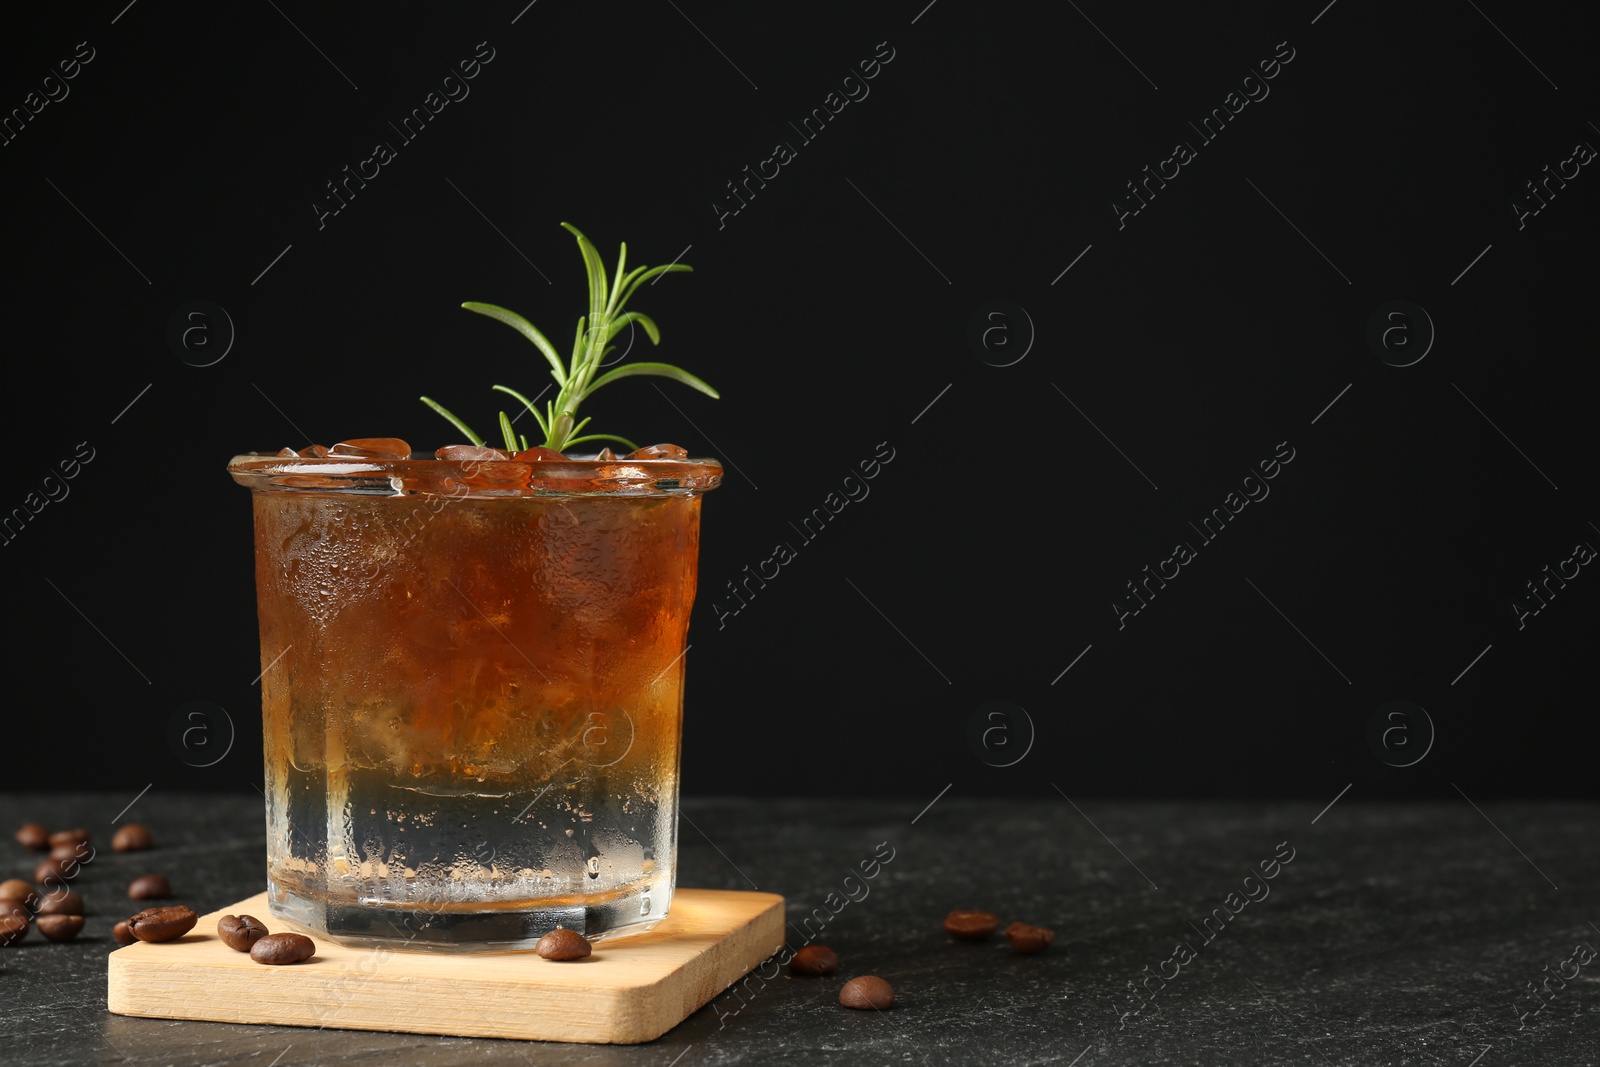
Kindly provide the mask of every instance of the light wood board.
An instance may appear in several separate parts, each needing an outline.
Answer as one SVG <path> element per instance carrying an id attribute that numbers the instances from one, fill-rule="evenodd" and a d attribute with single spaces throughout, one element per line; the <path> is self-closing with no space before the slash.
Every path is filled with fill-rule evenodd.
<path id="1" fill-rule="evenodd" d="M 318 953 L 309 961 L 291 966 L 264 966 L 223 944 L 216 934 L 217 919 L 228 913 L 256 915 L 275 933 L 297 929 L 270 915 L 265 893 L 202 917 L 192 933 L 170 943 L 134 943 L 109 956 L 108 997 L 110 1011 L 124 1015 L 246 1023 L 597 1043 L 638 1043 L 661 1036 L 776 951 L 784 941 L 783 897 L 767 893 L 677 889 L 667 918 L 646 934 L 597 943 L 590 959 L 566 962 L 546 961 L 530 951 L 453 952 L 344 946 L 313 934 Z"/>

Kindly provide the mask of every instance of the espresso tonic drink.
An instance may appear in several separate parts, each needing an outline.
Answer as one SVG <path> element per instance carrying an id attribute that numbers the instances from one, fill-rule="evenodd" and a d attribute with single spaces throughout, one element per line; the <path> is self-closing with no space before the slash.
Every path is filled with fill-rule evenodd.
<path id="1" fill-rule="evenodd" d="M 595 938 L 647 929 L 667 913 L 673 893 L 686 636 L 697 576 L 700 494 L 721 480 L 715 462 L 661 459 L 540 462 L 335 457 L 238 457 L 229 468 L 253 493 L 264 722 L 269 892 L 273 914 L 336 937 L 464 946 L 528 945 L 558 924 Z"/>

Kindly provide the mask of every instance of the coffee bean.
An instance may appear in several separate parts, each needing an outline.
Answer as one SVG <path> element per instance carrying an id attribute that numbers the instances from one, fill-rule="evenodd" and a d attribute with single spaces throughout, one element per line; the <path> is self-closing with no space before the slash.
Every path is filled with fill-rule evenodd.
<path id="1" fill-rule="evenodd" d="M 586 938 L 574 931 L 559 927 L 542 936 L 535 946 L 536 953 L 543 958 L 555 961 L 566 961 L 589 957 L 592 951 L 592 945 Z"/>
<path id="2" fill-rule="evenodd" d="M 26 910 L 30 917 L 38 911 L 42 903 L 41 897 L 36 893 L 31 893 L 27 896 L 22 898 L 0 898 L 0 908 L 7 908 L 13 906 L 18 906 Z"/>
<path id="3" fill-rule="evenodd" d="M 53 862 L 58 865 L 65 879 L 75 878 L 80 867 L 94 858 L 94 848 L 88 842 L 63 842 L 51 846 L 48 862 Z"/>
<path id="4" fill-rule="evenodd" d="M 1036 954 L 1044 951 L 1053 942 L 1055 934 L 1052 930 L 1019 922 L 1013 922 L 1005 928 L 1004 934 L 1012 949 L 1019 954 Z"/>
<path id="5" fill-rule="evenodd" d="M 83 915 L 85 911 L 83 899 L 76 893 L 69 890 L 62 890 L 48 894 L 40 899 L 36 906 L 36 914 L 41 915 Z"/>
<path id="6" fill-rule="evenodd" d="M 225 915 L 218 922 L 218 937 L 231 948 L 243 952 L 250 951 L 255 942 L 268 934 L 267 927 L 254 917 L 247 915 L 239 916 Z"/>
<path id="7" fill-rule="evenodd" d="M 70 829 L 49 834 L 48 843 L 52 847 L 63 844 L 76 845 L 82 843 L 86 843 L 90 840 L 90 836 L 86 830 L 80 829 Z"/>
<path id="8" fill-rule="evenodd" d="M 893 1004 L 894 994 L 892 986 L 879 976 L 862 976 L 851 980 L 844 985 L 840 992 L 839 1001 L 842 1006 L 855 1009 L 887 1009 Z"/>
<path id="9" fill-rule="evenodd" d="M 55 942 L 69 941 L 77 937 L 84 927 L 85 919 L 81 914 L 41 914 L 35 919 L 35 924 L 46 939 Z"/>
<path id="10" fill-rule="evenodd" d="M 8 879 L 0 883 L 0 901 L 7 900 L 25 901 L 34 895 L 34 887 L 29 883 L 20 879 Z"/>
<path id="11" fill-rule="evenodd" d="M 126 945 L 134 944 L 138 940 L 132 932 L 128 920 L 120 920 L 113 927 L 113 937 L 119 944 Z"/>
<path id="12" fill-rule="evenodd" d="M 256 940 L 249 949 L 251 959 L 258 963 L 272 965 L 296 964 L 312 957 L 317 949 L 311 938 L 294 933 L 266 934 Z"/>
<path id="13" fill-rule="evenodd" d="M 36 867 L 33 875 L 34 881 L 42 887 L 51 888 L 63 885 L 75 877 L 80 865 L 74 860 L 65 861 L 53 858 L 46 858 Z"/>
<path id="14" fill-rule="evenodd" d="M 35 851 L 46 851 L 49 847 L 49 831 L 44 825 L 37 823 L 29 823 L 22 826 L 16 833 L 16 839 L 23 847 Z"/>
<path id="15" fill-rule="evenodd" d="M 837 971 L 839 962 L 837 955 L 831 948 L 821 945 L 812 945 L 801 948 L 790 961 L 789 966 L 792 973 L 799 975 L 813 976 L 830 975 Z"/>
<path id="16" fill-rule="evenodd" d="M 32 921 L 32 913 L 28 904 L 14 899 L 0 900 L 0 946 L 12 944 L 23 939 L 27 934 Z"/>
<path id="17" fill-rule="evenodd" d="M 153 848 L 153 839 L 149 830 L 141 824 L 129 823 L 119 828 L 113 836 L 112 846 L 115 852 L 139 851 Z"/>
<path id="18" fill-rule="evenodd" d="M 154 874 L 147 874 L 134 879 L 128 887 L 128 895 L 130 899 L 140 900 L 145 899 L 161 899 L 173 897 L 169 881 L 165 876 Z"/>
<path id="19" fill-rule="evenodd" d="M 995 914 L 981 911 L 951 910 L 944 921 L 944 931 L 959 940 L 980 941 L 988 939 L 999 928 L 1000 920 Z"/>
<path id="20" fill-rule="evenodd" d="M 9 946 L 25 938 L 31 925 L 29 917 L 25 911 L 16 911 L 0 910 L 0 947 Z"/>
<path id="21" fill-rule="evenodd" d="M 175 939 L 190 931 L 198 921 L 199 916 L 187 906 L 178 905 L 146 909 L 126 920 L 129 931 L 139 940 L 149 942 L 163 942 Z"/>

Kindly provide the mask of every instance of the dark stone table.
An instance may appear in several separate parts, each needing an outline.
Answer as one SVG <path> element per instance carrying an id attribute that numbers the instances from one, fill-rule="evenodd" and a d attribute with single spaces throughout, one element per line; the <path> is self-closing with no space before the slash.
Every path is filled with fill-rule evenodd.
<path id="1" fill-rule="evenodd" d="M 107 1013 L 105 979 L 112 921 L 131 912 L 124 886 L 137 873 L 167 873 L 181 899 L 204 913 L 262 889 L 264 844 L 261 797 L 147 794 L 126 815 L 152 827 L 159 850 L 118 856 L 105 847 L 125 795 L 0 796 L 2 875 L 28 877 L 36 858 L 9 840 L 21 821 L 90 828 L 103 848 L 80 882 L 92 916 L 80 941 L 57 946 L 36 936 L 0 953 L 0 1064 L 190 1064 L 286 1067 L 303 1064 L 577 1064 L 682 1067 L 735 1064 L 1059 1064 L 1064 1066 L 1273 1064 L 1593 1067 L 1600 1048 L 1600 916 L 1600 809 L 1588 804 L 1363 804 L 1347 797 L 1319 815 L 1322 803 L 1126 803 L 1087 800 L 971 801 L 949 794 L 919 816 L 926 802 L 690 800 L 681 834 L 680 884 L 783 892 L 797 943 L 808 915 L 843 960 L 839 975 L 819 980 L 781 976 L 725 993 L 657 1042 L 639 1046 L 570 1045 L 138 1019 Z M 1042 956 L 1015 956 L 998 937 L 983 945 L 952 943 L 940 930 L 950 907 L 982 908 L 1056 929 L 1056 945 Z M 897 1005 L 885 1014 L 838 1008 L 838 987 L 854 974 L 881 974 L 897 987 Z M 873 880 L 846 880 L 862 861 L 892 852 Z"/>

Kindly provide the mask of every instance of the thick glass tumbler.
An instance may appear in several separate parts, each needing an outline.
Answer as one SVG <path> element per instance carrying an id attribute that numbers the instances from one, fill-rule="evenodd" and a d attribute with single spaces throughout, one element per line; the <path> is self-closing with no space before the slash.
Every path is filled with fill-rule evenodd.
<path id="1" fill-rule="evenodd" d="M 264 723 L 269 895 L 273 914 L 336 938 L 464 947 L 526 946 L 559 924 L 594 938 L 647 930 L 668 913 L 674 886 L 679 760 L 687 627 L 696 585 L 701 492 L 719 485 L 722 468 L 712 460 L 533 461 L 236 456 L 228 470 L 253 492 Z"/>

